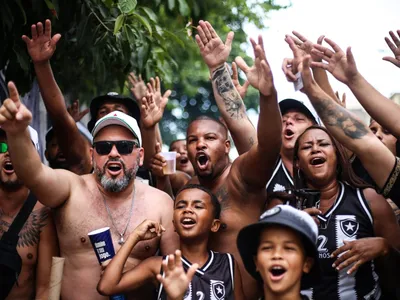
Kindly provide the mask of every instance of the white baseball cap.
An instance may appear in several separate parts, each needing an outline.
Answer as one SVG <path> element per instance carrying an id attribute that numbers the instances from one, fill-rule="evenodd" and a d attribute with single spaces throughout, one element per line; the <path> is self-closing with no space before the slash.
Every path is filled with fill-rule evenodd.
<path id="1" fill-rule="evenodd" d="M 140 148 L 142 145 L 142 140 L 140 130 L 136 119 L 126 114 L 119 111 L 113 111 L 100 119 L 96 122 L 92 132 L 93 139 L 99 131 L 105 127 L 112 125 L 117 125 L 122 126 L 130 130 L 138 140 Z"/>

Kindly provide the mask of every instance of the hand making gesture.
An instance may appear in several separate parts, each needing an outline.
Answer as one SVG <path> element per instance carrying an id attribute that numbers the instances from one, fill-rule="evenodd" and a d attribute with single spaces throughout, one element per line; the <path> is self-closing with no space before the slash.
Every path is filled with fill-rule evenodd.
<path id="1" fill-rule="evenodd" d="M 32 115 L 30 111 L 21 102 L 19 96 L 18 90 L 13 82 L 8 82 L 9 97 L 3 103 L 0 109 L 0 124 L 1 128 L 9 134 L 13 134 L 20 133 L 26 130 L 32 119 Z"/>
<path id="2" fill-rule="evenodd" d="M 393 41 L 393 42 L 387 37 L 385 37 L 385 40 L 387 44 L 393 53 L 394 55 L 394 57 L 387 56 L 383 57 L 383 59 L 392 63 L 396 66 L 400 68 L 400 39 L 399 41 L 400 35 L 400 30 L 397 30 L 397 32 L 398 38 L 396 35 L 393 31 L 390 31 L 389 33 Z"/>
<path id="3" fill-rule="evenodd" d="M 60 40 L 61 36 L 60 34 L 56 34 L 51 38 L 51 21 L 46 19 L 45 24 L 45 28 L 43 28 L 43 24 L 40 22 L 36 25 L 32 25 L 31 28 L 32 39 L 30 39 L 24 35 L 22 37 L 23 41 L 26 43 L 29 55 L 32 59 L 33 63 L 38 63 L 36 64 L 44 63 L 50 60 L 55 51 L 57 42 Z"/>
<path id="4" fill-rule="evenodd" d="M 154 221 L 148 220 L 146 220 L 136 227 L 132 233 L 132 234 L 137 236 L 139 240 L 143 241 L 144 240 L 148 240 L 161 236 L 162 233 L 165 232 L 165 228 L 159 223 Z"/>
<path id="5" fill-rule="evenodd" d="M 241 57 L 236 57 L 235 61 L 239 67 L 246 75 L 249 82 L 254 88 L 258 89 L 261 94 L 265 96 L 269 96 L 276 93 L 275 86 L 274 88 L 272 73 L 270 67 L 266 58 L 264 48 L 263 41 L 261 35 L 258 38 L 258 44 L 252 39 L 250 39 L 251 43 L 253 47 L 255 58 L 253 67 L 249 67 L 246 63 Z"/>
<path id="6" fill-rule="evenodd" d="M 133 72 L 131 72 L 128 77 L 130 84 L 130 90 L 132 94 L 136 99 L 138 101 L 147 95 L 147 88 L 145 83 L 142 78 L 141 74 L 140 73 L 138 79 Z"/>
<path id="7" fill-rule="evenodd" d="M 176 250 L 174 255 L 168 255 L 168 261 L 163 261 L 162 265 L 163 271 L 165 275 L 164 277 L 159 274 L 157 276 L 158 281 L 162 284 L 168 296 L 168 300 L 182 300 L 196 271 L 198 267 L 198 264 L 194 264 L 189 268 L 186 274 L 182 264 L 181 257 L 181 250 Z"/>
<path id="8" fill-rule="evenodd" d="M 216 69 L 224 64 L 229 56 L 234 35 L 234 32 L 229 32 L 227 36 L 225 44 L 222 41 L 214 29 L 208 21 L 200 21 L 197 27 L 198 33 L 195 37 L 204 61 L 209 68 L 211 73 Z"/>
<path id="9" fill-rule="evenodd" d="M 152 78 L 150 79 L 150 83 L 147 84 L 148 91 L 145 97 L 142 98 L 140 107 L 141 113 L 141 120 L 144 127 L 147 128 L 154 126 L 161 120 L 166 106 L 168 102 L 168 98 L 172 92 L 168 89 L 162 96 L 161 91 L 161 87 L 160 80 L 157 76 L 156 79 Z"/>
<path id="10" fill-rule="evenodd" d="M 338 80 L 346 84 L 350 83 L 359 75 L 354 58 L 350 47 L 347 48 L 346 55 L 343 51 L 336 43 L 329 39 L 325 37 L 325 41 L 332 47 L 333 51 L 328 48 L 318 44 L 314 45 L 314 49 L 312 51 L 313 54 L 323 59 L 327 63 L 321 62 L 312 62 L 311 65 L 313 67 L 317 67 L 322 68 L 328 71 Z"/>
<path id="11" fill-rule="evenodd" d="M 234 62 L 232 62 L 232 82 L 237 91 L 242 99 L 244 99 L 247 93 L 248 88 L 250 84 L 248 80 L 246 80 L 242 86 L 240 83 L 238 73 L 238 68 L 236 63 Z"/>

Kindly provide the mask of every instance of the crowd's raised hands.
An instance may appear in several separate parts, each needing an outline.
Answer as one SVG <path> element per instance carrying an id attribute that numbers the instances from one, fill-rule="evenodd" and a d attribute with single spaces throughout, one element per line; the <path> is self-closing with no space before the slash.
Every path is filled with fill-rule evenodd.
<path id="1" fill-rule="evenodd" d="M 168 98 L 172 92 L 168 89 L 162 96 L 161 91 L 161 87 L 160 80 L 157 76 L 156 79 L 152 78 L 150 79 L 150 83 L 147 84 L 147 91 L 146 96 L 141 98 L 141 103 L 140 107 L 141 113 L 141 120 L 143 127 L 148 128 L 154 126 L 161 120 L 166 106 L 168 102 Z"/>
<path id="2" fill-rule="evenodd" d="M 396 66 L 400 68 L 400 30 L 397 30 L 397 34 L 398 36 L 392 31 L 389 32 L 390 35 L 392 39 L 392 42 L 389 37 L 385 37 L 385 40 L 387 44 L 393 53 L 395 57 L 387 56 L 383 57 L 383 60 L 388 61 L 392 63 Z"/>
<path id="3" fill-rule="evenodd" d="M 77 99 L 69 106 L 67 108 L 68 113 L 71 115 L 75 122 L 79 122 L 83 117 L 89 113 L 90 109 L 88 108 L 87 108 L 82 111 L 80 109 L 80 104 L 78 99 Z"/>
<path id="4" fill-rule="evenodd" d="M 132 72 L 131 72 L 128 77 L 128 78 L 130 85 L 130 90 L 132 94 L 138 102 L 139 100 L 146 96 L 147 92 L 147 88 L 145 83 L 142 78 L 141 73 L 137 78 L 136 75 Z"/>
<path id="5" fill-rule="evenodd" d="M 225 44 L 223 42 L 209 22 L 200 21 L 197 27 L 198 33 L 195 37 L 204 61 L 207 65 L 211 72 L 222 65 L 226 62 L 229 56 L 234 35 L 234 32 L 229 32 L 226 39 Z"/>
<path id="6" fill-rule="evenodd" d="M 346 53 L 333 41 L 325 37 L 325 41 L 331 46 L 333 50 L 321 45 L 316 44 L 312 52 L 314 55 L 319 57 L 325 62 L 312 62 L 311 65 L 313 67 L 317 67 L 322 68 L 328 71 L 338 80 L 346 84 L 352 83 L 358 74 L 359 74 L 357 69 L 355 60 L 350 47 L 347 48 Z"/>
<path id="7" fill-rule="evenodd" d="M 8 82 L 9 97 L 3 103 L 0 109 L 0 124 L 1 128 L 7 132 L 7 134 L 19 133 L 25 131 L 32 119 L 32 115 L 30 111 L 21 103 L 18 90 L 13 82 Z"/>
<path id="8" fill-rule="evenodd" d="M 236 63 L 234 62 L 232 62 L 232 82 L 234 86 L 238 92 L 242 100 L 243 99 L 244 99 L 247 93 L 248 88 L 250 84 L 248 80 L 246 80 L 242 86 L 240 83 L 238 73 L 238 68 Z"/>
<path id="9" fill-rule="evenodd" d="M 254 39 L 250 39 L 251 43 L 253 47 L 255 58 L 253 66 L 249 67 L 245 61 L 240 57 L 236 57 L 235 61 L 239 68 L 245 73 L 250 84 L 255 88 L 259 90 L 261 94 L 265 96 L 269 96 L 276 93 L 276 91 L 273 82 L 273 78 L 270 66 L 266 58 L 264 49 L 263 40 L 260 34 L 258 38 L 258 44 Z"/>
<path id="10" fill-rule="evenodd" d="M 51 24 L 50 20 L 46 20 L 44 29 L 43 25 L 40 21 L 35 25 L 31 25 L 31 31 L 32 37 L 31 39 L 25 35 L 22 36 L 23 41 L 25 42 L 27 46 L 28 52 L 34 63 L 43 63 L 49 61 L 54 53 L 56 49 L 56 45 L 61 38 L 61 34 L 55 34 L 52 38 L 51 33 Z"/>

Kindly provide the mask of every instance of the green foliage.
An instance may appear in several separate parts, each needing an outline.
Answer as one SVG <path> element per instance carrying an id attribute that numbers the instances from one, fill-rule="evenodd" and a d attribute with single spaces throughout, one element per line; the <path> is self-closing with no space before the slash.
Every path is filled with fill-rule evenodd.
<path id="1" fill-rule="evenodd" d="M 225 0 L 221 1 L 209 0 L 43 0 L 20 1 L 0 0 L 0 44 L 5 46 L 0 48 L 0 70 L 6 67 L 6 79 L 15 81 L 21 92 L 29 91 L 34 74 L 25 45 L 20 38 L 24 34 L 30 36 L 30 25 L 48 18 L 52 21 L 52 33 L 61 33 L 62 37 L 52 60 L 52 66 L 56 79 L 64 93 L 88 102 L 96 95 L 112 91 L 129 93 L 125 86 L 127 75 L 131 70 L 147 79 L 158 74 L 166 88 L 170 88 L 174 91 L 165 116 L 163 126 L 163 135 L 166 142 L 171 141 L 177 132 L 184 132 L 189 119 L 205 112 L 218 116 L 212 93 L 208 70 L 202 61 L 198 48 L 194 40 L 195 28 L 199 20 L 209 20 L 223 39 L 230 30 L 236 32 L 230 59 L 238 55 L 244 57 L 247 62 L 251 64 L 251 58 L 247 57 L 243 49 L 244 44 L 247 40 L 242 26 L 247 22 L 262 28 L 267 11 L 280 8 L 271 0 Z M 250 90 L 246 99 L 247 107 L 258 108 L 258 91 Z"/>

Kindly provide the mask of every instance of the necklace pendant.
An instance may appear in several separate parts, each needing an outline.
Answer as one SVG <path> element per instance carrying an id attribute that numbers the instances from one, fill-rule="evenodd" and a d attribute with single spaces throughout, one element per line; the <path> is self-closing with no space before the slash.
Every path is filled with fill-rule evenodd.
<path id="1" fill-rule="evenodd" d="M 124 238 L 121 234 L 119 241 L 118 242 L 119 245 L 123 245 L 125 243 Z"/>

